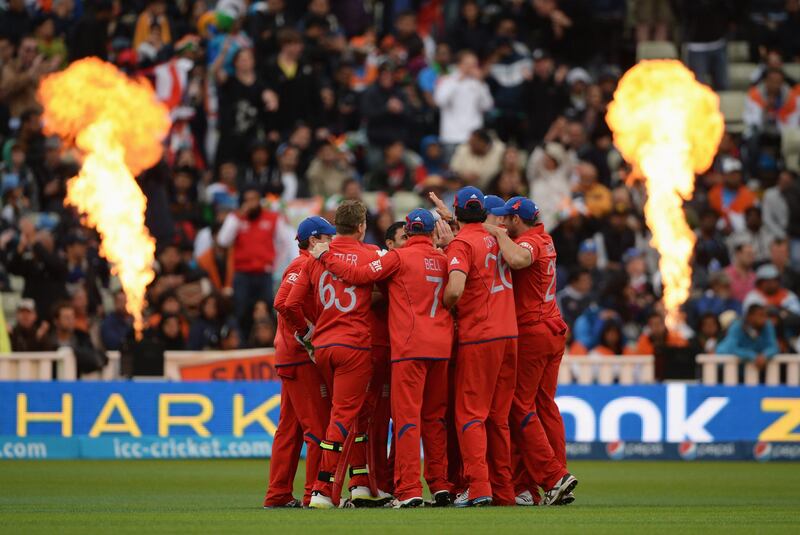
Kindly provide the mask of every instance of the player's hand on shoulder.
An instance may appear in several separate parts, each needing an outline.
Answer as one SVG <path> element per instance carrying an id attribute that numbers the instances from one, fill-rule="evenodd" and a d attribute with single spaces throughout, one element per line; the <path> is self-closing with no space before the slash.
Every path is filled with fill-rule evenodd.
<path id="1" fill-rule="evenodd" d="M 329 243 L 325 242 L 318 242 L 308 251 L 315 259 L 319 259 L 323 254 L 329 251 L 330 247 Z"/>

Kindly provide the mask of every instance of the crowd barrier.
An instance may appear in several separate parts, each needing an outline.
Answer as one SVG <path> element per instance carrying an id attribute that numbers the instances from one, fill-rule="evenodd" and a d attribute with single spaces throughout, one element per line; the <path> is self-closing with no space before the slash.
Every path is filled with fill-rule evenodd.
<path id="1" fill-rule="evenodd" d="M 276 378 L 274 367 L 274 351 L 271 347 L 224 351 L 167 351 L 164 355 L 164 379 L 170 381 L 195 380 L 267 380 Z M 626 385 L 653 384 L 655 380 L 655 358 L 651 355 L 597 356 L 572 356 L 566 355 L 559 371 L 559 384 L 600 385 Z M 716 385 L 758 384 L 800 386 L 800 354 L 779 354 L 769 360 L 762 377 L 754 364 L 741 362 L 737 357 L 730 355 L 703 354 L 696 357 L 702 384 L 709 386 Z M 53 352 L 15 353 L 0 354 L 0 380 L 51 380 L 55 369 L 55 379 L 74 381 L 77 377 L 74 357 L 71 349 L 63 348 Z M 123 378 L 121 355 L 116 351 L 108 351 L 109 363 L 103 370 L 82 376 L 80 380 L 95 381 L 109 381 Z"/>
<path id="2" fill-rule="evenodd" d="M 0 382 L 0 458 L 202 458 L 269 457 L 280 411 L 280 383 L 276 381 L 93 382 L 71 381 Z M 800 460 L 800 390 L 792 386 L 710 386 L 669 383 L 648 385 L 561 385 L 556 401 L 563 413 L 570 454 L 574 459 L 717 459 Z"/>
<path id="3" fill-rule="evenodd" d="M 702 383 L 709 386 L 718 384 L 735 385 L 741 382 L 746 385 L 756 385 L 760 383 L 760 372 L 751 361 L 744 364 L 742 373 L 740 374 L 741 362 L 738 357 L 731 355 L 703 354 L 697 356 L 696 362 L 701 368 Z M 776 385 L 783 384 L 791 386 L 800 386 L 800 355 L 794 354 L 782 354 L 774 357 L 769 360 L 764 372 L 764 385 Z M 781 379 L 783 370 L 785 379 Z M 739 380 L 743 374 L 743 381 Z M 720 381 L 720 372 L 722 376 Z"/>

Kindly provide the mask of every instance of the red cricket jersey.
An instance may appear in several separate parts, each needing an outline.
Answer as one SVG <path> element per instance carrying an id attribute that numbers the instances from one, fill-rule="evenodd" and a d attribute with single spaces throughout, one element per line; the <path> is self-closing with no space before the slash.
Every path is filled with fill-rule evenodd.
<path id="1" fill-rule="evenodd" d="M 388 308 L 386 300 L 384 298 L 376 303 L 373 299 L 372 311 L 371 342 L 372 346 L 389 347 L 390 343 L 388 320 Z M 375 249 L 376 255 L 381 256 L 387 252 L 371 244 L 365 244 L 366 248 Z M 379 288 L 384 297 L 387 295 L 386 289 L 381 285 Z"/>
<path id="2" fill-rule="evenodd" d="M 558 320 L 553 322 L 557 330 L 566 330 L 566 326 L 563 322 L 556 300 L 556 251 L 551 236 L 544 230 L 544 226 L 540 224 L 531 228 L 518 237 L 515 242 L 522 247 L 530 251 L 532 262 L 530 266 L 513 272 L 514 290 L 518 328 L 522 333 L 530 329 L 537 323 L 550 320 Z"/>
<path id="3" fill-rule="evenodd" d="M 304 348 L 294 339 L 293 330 L 284 318 L 285 313 L 285 302 L 292 288 L 299 278 L 304 266 L 309 259 L 313 260 L 307 251 L 301 250 L 300 255 L 289 264 L 284 272 L 281 282 L 274 301 L 274 308 L 278 314 L 275 342 L 275 368 L 310 362 L 308 354 Z M 316 313 L 312 302 L 303 303 L 303 313 L 306 318 L 313 323 L 316 318 Z"/>
<path id="4" fill-rule="evenodd" d="M 506 338 L 515 338 L 518 334 L 514 303 L 514 296 L 511 272 L 500 253 L 497 240 L 486 231 L 480 223 L 471 223 L 463 226 L 451 244 L 447 247 L 448 265 L 448 272 L 461 271 L 467 275 L 464 291 L 457 304 L 457 327 L 459 335 L 459 343 L 477 343 Z"/>
<path id="5" fill-rule="evenodd" d="M 447 283 L 447 256 L 434 248 L 430 238 L 422 236 L 411 236 L 403 247 L 392 251 L 365 266 L 355 267 L 329 255 L 323 255 L 322 260 L 326 267 L 344 279 L 358 284 L 386 280 L 389 299 L 388 316 L 392 362 L 417 359 L 446 360 L 451 357 L 453 336 L 453 319 L 443 305 L 443 290 Z"/>
<path id="6" fill-rule="evenodd" d="M 342 346 L 362 350 L 370 350 L 372 319 L 371 302 L 373 285 L 352 285 L 340 280 L 320 262 L 309 259 L 285 302 L 286 318 L 294 332 L 305 332 L 306 326 L 303 311 L 304 302 L 313 302 L 318 313 L 312 343 L 315 348 Z M 364 265 L 377 258 L 377 250 L 350 237 L 340 236 L 332 241 L 329 254 L 334 255 L 351 265 Z"/>

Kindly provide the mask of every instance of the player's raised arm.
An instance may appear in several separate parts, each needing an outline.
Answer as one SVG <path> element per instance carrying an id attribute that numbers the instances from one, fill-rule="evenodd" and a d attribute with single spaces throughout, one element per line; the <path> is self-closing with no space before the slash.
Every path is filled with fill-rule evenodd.
<path id="1" fill-rule="evenodd" d="M 495 225 L 484 223 L 484 228 L 497 239 L 499 247 L 503 257 L 508 265 L 513 269 L 517 270 L 526 268 L 532 264 L 534 260 L 534 253 L 532 249 L 520 245 L 514 242 L 508 235 L 505 229 Z"/>

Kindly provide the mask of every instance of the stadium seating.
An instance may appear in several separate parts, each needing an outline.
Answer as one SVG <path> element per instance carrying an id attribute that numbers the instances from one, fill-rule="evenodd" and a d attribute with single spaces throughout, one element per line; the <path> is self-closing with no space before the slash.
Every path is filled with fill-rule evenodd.
<path id="1" fill-rule="evenodd" d="M 746 97 L 746 92 L 742 91 L 720 91 L 718 94 L 720 98 L 720 108 L 725 118 L 726 130 L 733 133 L 741 133 L 744 129 L 743 115 Z"/>
<path id="2" fill-rule="evenodd" d="M 731 63 L 728 68 L 729 78 L 729 88 L 732 90 L 738 90 L 743 91 L 748 89 L 751 84 L 751 76 L 758 66 L 753 63 Z"/>
<path id="3" fill-rule="evenodd" d="M 728 61 L 733 63 L 748 62 L 750 59 L 750 44 L 746 41 L 730 41 L 727 45 L 727 53 Z"/>
<path id="4" fill-rule="evenodd" d="M 679 57 L 678 50 L 674 43 L 667 41 L 646 41 L 638 44 L 636 53 L 638 61 L 650 59 L 678 59 Z"/>

